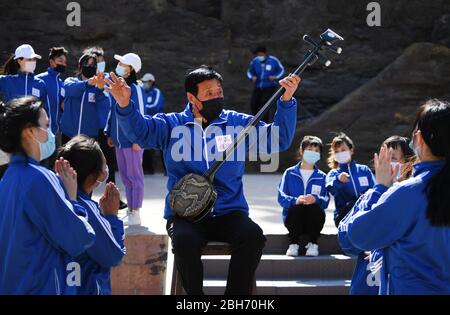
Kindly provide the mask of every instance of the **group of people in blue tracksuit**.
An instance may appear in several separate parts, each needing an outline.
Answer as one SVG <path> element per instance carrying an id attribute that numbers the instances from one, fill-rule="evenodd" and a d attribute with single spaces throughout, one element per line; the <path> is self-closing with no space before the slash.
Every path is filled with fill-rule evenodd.
<path id="1" fill-rule="evenodd" d="M 139 83 L 136 77 L 142 66 L 139 56 L 133 53 L 114 56 L 118 63 L 114 72 L 106 74 L 103 53 L 84 52 L 78 63 L 77 75 L 62 81 L 61 76 L 67 64 L 67 51 L 61 47 L 51 48 L 47 72 L 35 76 L 36 61 L 41 58 L 30 45 L 21 45 L 10 60 L 11 72 L 0 77 L 0 91 L 6 103 L 0 103 L 0 150 L 10 156 L 9 165 L 0 182 L 0 294 L 111 294 L 110 270 L 125 257 L 124 222 L 117 216 L 120 205 L 120 192 L 113 182 L 108 182 L 98 203 L 92 199 L 93 190 L 108 181 L 110 170 L 107 159 L 97 140 L 100 132 L 105 131 L 105 142 L 114 150 L 127 196 L 130 223 L 139 225 L 143 194 L 142 154 L 144 149 L 161 149 L 168 175 L 168 191 L 188 173 L 203 174 L 222 155 L 242 128 L 252 120 L 253 116 L 226 109 L 224 105 L 223 77 L 211 67 L 202 66 L 189 72 L 185 78 L 186 106 L 180 113 L 160 114 L 164 99 L 151 74 L 145 75 Z M 278 201 L 282 209 L 282 219 L 289 233 L 288 256 L 298 256 L 305 240 L 305 256 L 319 256 L 318 240 L 326 219 L 326 212 L 332 195 L 335 204 L 334 222 L 338 229 L 338 240 L 343 252 L 357 258 L 350 294 L 450 294 L 450 123 L 450 103 L 433 98 L 419 108 L 410 139 L 398 136 L 387 138 L 373 160 L 375 172 L 354 160 L 355 144 L 349 136 L 341 132 L 332 139 L 328 156 L 328 175 L 317 167 L 324 154 L 324 143 L 316 136 L 304 136 L 298 148 L 299 162 L 285 171 L 278 186 Z M 213 180 L 217 193 L 217 199 L 210 214 L 200 222 L 191 222 L 174 215 L 167 195 L 164 213 L 167 231 L 172 241 L 176 266 L 187 294 L 203 294 L 202 248 L 211 240 L 230 243 L 233 248 L 225 294 L 248 294 L 252 292 L 254 277 L 266 240 L 261 229 L 249 216 L 249 208 L 243 192 L 244 161 L 235 156 L 219 169 Z M 247 74 L 258 92 L 281 85 L 285 90 L 277 101 L 273 121 L 260 121 L 256 127 L 258 136 L 240 144 L 247 155 L 253 146 L 268 145 L 267 153 L 272 154 L 288 149 L 292 143 L 296 126 L 297 101 L 293 96 L 301 80 L 296 74 L 283 77 L 284 69 L 278 59 L 267 54 L 265 47 L 258 47 Z M 55 156 L 54 168 L 43 167 L 40 162 Z M 56 149 L 56 133 L 63 136 L 61 148 Z M 270 142 L 275 132 L 277 136 L 277 146 Z"/>
<path id="2" fill-rule="evenodd" d="M 357 200 L 355 205 L 339 226 L 338 238 L 342 249 L 346 254 L 357 257 L 356 264 L 352 279 L 352 285 L 350 290 L 350 294 L 367 295 L 375 295 L 386 291 L 382 289 L 380 277 L 383 275 L 382 265 L 383 267 L 383 249 L 379 249 L 372 251 L 365 251 L 356 247 L 349 241 L 346 227 L 355 210 L 359 208 L 361 204 L 369 202 L 373 195 L 371 193 L 367 193 Z M 399 182 L 411 176 L 411 160 L 414 154 L 409 147 L 409 138 L 398 136 L 391 136 L 383 142 L 382 147 L 392 149 L 392 158 L 391 165 L 395 172 L 394 182 Z M 382 283 L 386 286 L 386 280 Z"/>
<path id="3" fill-rule="evenodd" d="M 120 195 L 117 187 L 112 183 L 107 184 L 99 203 L 94 202 L 91 198 L 93 190 L 106 180 L 108 171 L 103 153 L 95 140 L 86 136 L 75 137 L 58 150 L 54 171 L 48 169 L 38 163 L 55 153 L 55 137 L 51 130 L 50 122 L 43 103 L 38 98 L 30 96 L 14 99 L 0 106 L 0 149 L 11 154 L 10 164 L 0 182 L 0 266 L 0 295 L 19 294 L 59 295 L 76 294 L 111 294 L 110 269 L 121 261 L 125 253 L 123 222 L 117 218 Z"/>
<path id="4" fill-rule="evenodd" d="M 450 156 L 450 127 L 448 123 L 450 115 L 450 103 L 433 98 L 420 107 L 415 120 L 409 146 L 416 153 L 412 171 L 399 165 L 391 166 L 394 150 L 385 145 L 374 158 L 377 184 L 361 198 L 339 227 L 339 239 L 344 246 L 370 252 L 370 260 L 379 272 L 380 294 L 450 294 L 449 269 L 448 270 L 450 255 L 448 242 L 450 234 L 449 198 Z M 402 175 L 398 181 L 398 170 Z"/>
<path id="5" fill-rule="evenodd" d="M 392 136 L 384 141 L 378 154 L 374 155 L 375 176 L 368 166 L 355 163 L 353 159 L 355 146 L 352 140 L 341 132 L 331 142 L 328 163 L 331 170 L 326 176 L 316 168 L 310 167 L 320 159 L 321 141 L 315 137 L 305 136 L 299 148 L 300 163 L 286 170 L 279 185 L 278 200 L 283 209 L 283 220 L 288 231 L 291 243 L 286 254 L 292 256 L 299 255 L 299 235 L 307 236 L 306 256 L 314 256 L 319 253 L 311 245 L 323 226 L 323 220 L 318 220 L 328 203 L 328 195 L 333 195 L 335 202 L 334 220 L 338 230 L 338 241 L 345 254 L 357 257 L 351 283 L 350 294 L 356 295 L 415 294 L 450 294 L 449 270 L 450 260 L 449 240 L 450 232 L 450 200 L 448 196 L 450 172 L 450 130 L 448 122 L 450 118 L 450 103 L 432 98 L 419 108 L 414 125 L 411 139 L 399 136 Z M 311 203 L 315 205 L 313 215 L 307 213 L 312 210 Z M 308 169 L 313 173 L 304 173 Z M 326 192 L 321 196 L 322 188 Z"/>
<path id="6" fill-rule="evenodd" d="M 349 211 L 360 196 L 374 185 L 374 177 L 369 167 L 365 165 L 358 164 L 353 160 L 354 148 L 354 143 L 346 134 L 340 133 L 334 137 L 330 145 L 328 163 L 331 170 L 326 174 L 317 168 L 316 163 L 320 161 L 323 149 L 322 139 L 314 136 L 305 136 L 302 140 L 298 153 L 300 160 L 298 164 L 287 169 L 284 173 L 278 188 L 278 201 L 282 208 L 283 221 L 289 232 L 290 244 L 286 256 L 299 256 L 301 237 L 307 236 L 306 256 L 319 256 L 318 238 L 325 222 L 325 212 L 330 200 L 330 194 L 334 197 L 335 203 L 334 218 L 336 226 Z"/>
<path id="7" fill-rule="evenodd" d="M 25 44 L 18 47 L 14 54 L 6 64 L 4 75 L 0 75 L 0 92 L 3 100 L 7 102 L 18 97 L 30 95 L 40 98 L 49 118 L 52 132 L 56 137 L 57 147 L 68 142 L 75 136 L 84 135 L 98 140 L 105 155 L 110 172 L 108 182 L 115 182 L 115 171 L 118 170 L 126 189 L 127 204 L 121 201 L 121 209 L 127 208 L 127 225 L 140 225 L 140 218 L 139 211 L 142 206 L 144 187 L 144 181 L 142 149 L 136 144 L 131 143 L 123 133 L 117 124 L 114 111 L 111 110 L 115 104 L 115 100 L 104 88 L 103 77 L 97 80 L 97 73 L 105 75 L 106 65 L 103 48 L 99 47 L 90 47 L 85 49 L 79 59 L 75 75 L 64 80 L 60 77 L 65 73 L 67 66 L 68 51 L 63 47 L 54 47 L 50 49 L 48 60 L 49 66 L 46 72 L 34 76 L 37 60 L 42 58 L 36 54 L 32 46 Z M 164 97 L 161 91 L 156 86 L 156 78 L 151 74 L 144 75 L 142 84 L 138 84 L 137 75 L 142 67 L 140 57 L 132 52 L 123 56 L 115 55 L 118 64 L 114 72 L 122 77 L 132 86 L 134 99 L 139 105 L 139 109 L 142 114 L 152 115 L 163 111 Z M 0 152 L 0 175 L 4 174 L 8 161 L 8 157 L 4 152 Z M 55 153 L 42 164 L 50 168 L 54 165 Z"/>

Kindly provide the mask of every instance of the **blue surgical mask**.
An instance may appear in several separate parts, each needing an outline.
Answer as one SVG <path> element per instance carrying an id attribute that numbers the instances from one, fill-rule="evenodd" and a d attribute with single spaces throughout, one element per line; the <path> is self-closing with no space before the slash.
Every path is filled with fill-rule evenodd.
<path id="1" fill-rule="evenodd" d="M 416 156 L 418 156 L 418 154 L 416 148 L 414 146 L 413 139 L 413 137 L 409 143 L 409 148 L 413 151 Z"/>
<path id="2" fill-rule="evenodd" d="M 318 152 L 313 151 L 309 150 L 305 150 L 303 153 L 303 160 L 308 163 L 312 165 L 315 165 L 320 159 L 320 153 Z"/>
<path id="3" fill-rule="evenodd" d="M 106 62 L 104 61 L 100 62 L 98 62 L 97 65 L 97 71 L 103 73 L 105 72 L 106 66 Z"/>
<path id="4" fill-rule="evenodd" d="M 41 143 L 38 139 L 34 138 L 39 144 L 40 146 L 40 161 L 44 160 L 50 157 L 55 151 L 56 146 L 55 143 L 55 136 L 50 129 L 45 129 L 41 127 L 38 128 L 40 129 L 47 132 L 48 136 L 47 142 Z"/>
<path id="5" fill-rule="evenodd" d="M 117 75 L 121 77 L 124 77 L 125 73 L 126 72 L 124 67 L 118 65 L 116 68 L 116 70 L 115 70 Z"/>
<path id="6" fill-rule="evenodd" d="M 265 60 L 265 56 L 257 56 L 256 58 L 259 62 L 263 62 Z"/>

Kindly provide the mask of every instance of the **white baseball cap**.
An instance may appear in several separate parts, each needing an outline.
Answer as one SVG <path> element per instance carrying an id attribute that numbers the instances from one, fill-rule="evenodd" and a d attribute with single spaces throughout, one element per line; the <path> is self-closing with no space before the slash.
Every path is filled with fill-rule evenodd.
<path id="1" fill-rule="evenodd" d="M 155 78 L 153 74 L 150 73 L 146 73 L 141 79 L 141 81 L 146 82 L 151 81 L 155 82 Z"/>
<path id="2" fill-rule="evenodd" d="M 140 57 L 136 54 L 132 53 L 128 53 L 123 56 L 118 55 L 114 55 L 114 58 L 122 63 L 133 67 L 133 68 L 136 72 L 137 73 L 141 70 L 142 64 Z"/>
<path id="3" fill-rule="evenodd" d="M 40 55 L 36 54 L 32 46 L 28 44 L 23 44 L 16 49 L 15 54 L 14 60 L 18 59 L 19 58 L 27 58 L 31 59 L 33 58 L 42 59 L 42 57 Z"/>

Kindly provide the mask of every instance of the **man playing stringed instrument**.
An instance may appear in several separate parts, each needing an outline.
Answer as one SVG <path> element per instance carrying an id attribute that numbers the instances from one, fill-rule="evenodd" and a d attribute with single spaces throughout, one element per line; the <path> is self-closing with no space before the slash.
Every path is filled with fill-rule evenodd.
<path id="1" fill-rule="evenodd" d="M 143 148 L 162 150 L 169 178 L 167 186 L 170 192 L 176 182 L 189 173 L 203 174 L 210 166 L 216 157 L 228 147 L 236 135 L 230 128 L 244 128 L 254 116 L 223 109 L 224 95 L 222 85 L 222 76 L 211 68 L 203 66 L 187 74 L 185 85 L 188 102 L 184 112 L 165 114 L 161 113 L 152 117 L 139 114 L 135 109 L 137 105 L 130 101 L 130 89 L 123 80 L 111 73 L 111 79 L 105 79 L 108 84 L 107 88 L 117 102 L 113 108 L 116 112 L 120 127 L 133 143 L 137 143 Z M 190 295 L 203 294 L 203 268 L 201 260 L 202 248 L 210 241 L 220 241 L 230 243 L 232 247 L 232 252 L 225 294 L 250 294 L 252 290 L 254 274 L 259 263 L 265 242 L 265 238 L 260 227 L 248 217 L 249 208 L 244 196 L 242 178 L 244 171 L 245 159 L 238 158 L 225 161 L 215 175 L 213 184 L 217 192 L 217 199 L 210 214 L 198 223 L 190 222 L 173 215 L 167 197 L 164 216 L 167 221 L 167 229 L 173 245 L 176 265 L 181 276 L 184 289 Z M 269 124 L 261 121 L 256 125 L 256 143 L 247 142 L 243 144 L 246 152 L 256 145 L 266 144 L 266 153 L 272 154 L 288 149 L 294 137 L 297 115 L 297 101 L 292 97 L 302 79 L 296 75 L 290 75 L 278 82 L 286 90 L 277 101 L 277 110 L 273 123 Z"/>

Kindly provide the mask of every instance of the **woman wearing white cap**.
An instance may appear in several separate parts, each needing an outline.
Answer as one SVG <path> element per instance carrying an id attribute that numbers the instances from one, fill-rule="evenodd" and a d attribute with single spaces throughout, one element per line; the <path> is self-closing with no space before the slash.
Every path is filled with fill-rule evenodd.
<path id="1" fill-rule="evenodd" d="M 129 221 L 124 224 L 129 225 L 140 225 L 141 221 L 139 212 L 142 207 L 144 192 L 144 175 L 142 166 L 143 150 L 137 144 L 133 144 L 119 126 L 116 116 L 116 111 L 111 109 L 111 114 L 105 131 L 108 137 L 108 142 L 111 147 L 115 145 L 117 163 L 120 175 L 125 187 L 128 206 L 127 216 Z M 137 85 L 137 74 L 141 69 L 142 65 L 140 57 L 136 54 L 132 53 L 128 53 L 123 56 L 115 55 L 114 58 L 119 61 L 115 71 L 117 75 L 125 79 L 126 83 L 130 86 L 132 91 L 131 98 L 139 112 L 144 116 L 145 108 L 144 97 L 145 93 L 141 86 Z M 112 109 L 116 109 L 116 101 L 113 99 Z"/>
<path id="2" fill-rule="evenodd" d="M 47 94 L 46 85 L 42 80 L 35 77 L 34 72 L 36 68 L 36 59 L 42 59 L 40 55 L 36 54 L 32 46 L 27 44 L 25 44 L 20 46 L 16 49 L 15 54 L 10 57 L 3 66 L 3 75 L 0 75 L 0 90 L 1 98 L 6 103 L 13 99 L 25 96 L 34 96 L 40 99 L 48 114 Z M 0 151 L 0 178 L 6 169 L 9 158 L 6 154 Z"/>
<path id="3" fill-rule="evenodd" d="M 5 103 L 15 98 L 26 96 L 34 96 L 40 99 L 44 105 L 47 103 L 47 93 L 45 84 L 42 80 L 35 78 L 34 74 L 36 67 L 36 63 L 37 59 L 41 59 L 40 55 L 36 54 L 32 46 L 25 44 L 18 47 L 15 52 L 14 56 L 11 56 L 4 66 L 5 71 L 4 75 L 0 76 L 0 92 L 3 96 L 3 100 Z"/>

